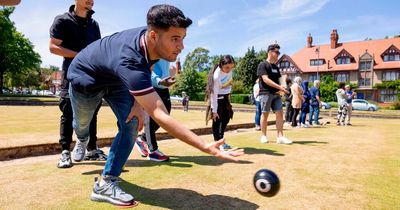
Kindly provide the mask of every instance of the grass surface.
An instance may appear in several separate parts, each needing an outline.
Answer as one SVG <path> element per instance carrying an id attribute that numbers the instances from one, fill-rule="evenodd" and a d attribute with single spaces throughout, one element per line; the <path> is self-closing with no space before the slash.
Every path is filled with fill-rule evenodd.
<path id="1" fill-rule="evenodd" d="M 61 113 L 58 106 L 0 106 L 0 147 L 6 147 L 48 143 L 57 143 L 59 138 L 59 121 Z M 98 121 L 98 137 L 114 137 L 117 131 L 116 124 L 116 119 L 109 106 L 104 106 L 99 110 Z M 188 128 L 206 127 L 205 122 L 205 112 L 190 110 L 187 114 L 181 110 L 172 109 L 171 115 L 179 121 L 183 122 Z M 247 123 L 254 122 L 254 113 L 250 113 L 236 112 L 230 124 Z M 275 116 L 271 116 L 270 119 L 273 120 Z M 163 129 L 159 129 L 159 132 L 163 132 Z M 210 123 L 207 127 L 211 127 Z"/>
<path id="2" fill-rule="evenodd" d="M 140 204 L 136 209 L 400 209 L 400 179 L 400 141 L 399 120 L 389 120 L 354 118 L 352 127 L 337 127 L 331 123 L 323 127 L 303 129 L 286 129 L 284 134 L 295 142 L 291 145 L 278 145 L 274 143 L 276 136 L 274 126 L 270 126 L 268 132 L 271 143 L 265 144 L 259 143 L 260 133 L 251 129 L 238 132 L 230 132 L 225 135 L 231 145 L 245 148 L 246 155 L 241 157 L 241 162 L 237 163 L 224 162 L 203 153 L 175 139 L 159 142 L 160 149 L 171 157 L 171 161 L 167 163 L 157 163 L 142 159 L 134 149 L 121 176 L 121 187 L 136 197 Z M 93 202 L 89 200 L 94 177 L 101 173 L 104 162 L 87 162 L 77 163 L 71 169 L 61 170 L 56 168 L 57 155 L 6 161 L 0 163 L 0 209 L 115 209 L 110 204 Z M 281 181 L 281 190 L 275 197 L 269 198 L 258 195 L 252 185 L 252 179 L 255 172 L 262 168 L 269 168 L 277 173 Z M 211 141 L 212 136 L 203 136 L 207 141 Z"/>

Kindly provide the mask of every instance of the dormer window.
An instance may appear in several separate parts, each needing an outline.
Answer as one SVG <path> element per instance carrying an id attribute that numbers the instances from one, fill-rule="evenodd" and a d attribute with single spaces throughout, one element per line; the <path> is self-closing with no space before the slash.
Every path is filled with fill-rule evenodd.
<path id="1" fill-rule="evenodd" d="M 383 61 L 385 62 L 396 61 L 400 61 L 400 50 L 396 47 L 393 45 L 385 51 L 381 56 L 383 57 Z"/>
<path id="2" fill-rule="evenodd" d="M 334 59 L 335 59 L 337 65 L 346 64 L 350 64 L 353 59 L 354 59 L 353 56 L 350 55 L 347 51 L 343 49 Z"/>
<path id="3" fill-rule="evenodd" d="M 319 66 L 324 64 L 324 59 L 311 59 L 310 62 L 310 66 Z"/>
<path id="4" fill-rule="evenodd" d="M 289 68 L 290 66 L 290 65 L 289 61 L 285 60 L 284 60 L 280 62 L 279 67 L 282 68 Z"/>

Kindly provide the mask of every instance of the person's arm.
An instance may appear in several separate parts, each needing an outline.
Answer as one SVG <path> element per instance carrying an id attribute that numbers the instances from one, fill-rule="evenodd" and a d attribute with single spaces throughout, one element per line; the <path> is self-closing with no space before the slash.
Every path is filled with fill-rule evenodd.
<path id="1" fill-rule="evenodd" d="M 211 107 L 212 113 L 217 113 L 218 107 L 218 95 L 221 84 L 220 85 L 219 77 L 217 73 L 218 69 L 217 69 L 213 76 L 213 92 L 211 93 L 210 100 Z"/>
<path id="2" fill-rule="evenodd" d="M 230 79 L 225 83 L 221 85 L 223 86 L 220 87 L 224 88 L 232 85 L 233 83 L 233 79 L 232 78 Z"/>
<path id="3" fill-rule="evenodd" d="M 77 52 L 70 50 L 61 46 L 62 42 L 62 40 L 54 38 L 50 38 L 49 49 L 51 53 L 64 57 L 69 58 L 73 58 L 76 56 Z"/>
<path id="4" fill-rule="evenodd" d="M 191 131 L 186 127 L 177 121 L 168 114 L 166 109 L 162 101 L 156 92 L 153 92 L 148 94 L 140 96 L 135 96 L 135 99 L 154 120 L 164 129 L 170 134 L 175 137 L 188 144 L 204 152 L 226 160 L 237 161 L 236 156 L 244 155 L 243 149 L 235 149 L 225 152 L 219 151 L 219 146 L 225 142 L 222 140 L 216 142 L 208 143 L 203 140 L 198 136 Z"/>

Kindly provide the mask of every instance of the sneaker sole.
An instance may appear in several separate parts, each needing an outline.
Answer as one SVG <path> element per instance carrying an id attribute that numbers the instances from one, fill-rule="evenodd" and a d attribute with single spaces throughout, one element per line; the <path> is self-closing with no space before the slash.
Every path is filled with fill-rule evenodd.
<path id="1" fill-rule="evenodd" d="M 74 165 L 72 163 L 69 165 L 65 165 L 59 166 L 61 165 L 57 164 L 57 168 L 65 169 L 66 168 L 70 168 Z"/>
<path id="2" fill-rule="evenodd" d="M 164 160 L 161 160 L 153 158 L 148 157 L 149 160 L 157 162 L 168 162 L 169 160 L 169 158 Z"/>
<path id="3" fill-rule="evenodd" d="M 92 193 L 90 198 L 92 201 L 101 202 L 105 202 L 110 203 L 119 207 L 124 208 L 129 208 L 137 206 L 139 203 L 139 202 L 134 200 L 126 203 L 124 202 L 113 199 L 107 196 L 100 195 L 93 192 Z"/>

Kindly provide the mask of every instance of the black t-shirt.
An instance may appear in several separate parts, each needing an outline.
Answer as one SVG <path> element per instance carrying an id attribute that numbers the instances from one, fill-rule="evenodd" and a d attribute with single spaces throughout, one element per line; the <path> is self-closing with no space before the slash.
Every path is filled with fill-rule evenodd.
<path id="1" fill-rule="evenodd" d="M 72 51 L 79 52 L 91 43 L 101 38 L 100 30 L 98 24 L 95 20 L 91 18 L 94 12 L 92 10 L 88 12 L 87 18 L 83 18 L 76 15 L 74 11 L 74 5 L 72 5 L 66 13 L 56 16 L 52 25 L 50 29 L 50 38 L 62 40 L 61 46 Z M 62 76 L 62 91 L 61 96 L 67 95 L 68 83 L 66 76 L 68 68 L 73 59 L 74 58 L 64 58 L 62 66 L 63 73 Z"/>
<path id="2" fill-rule="evenodd" d="M 280 83 L 279 78 L 280 80 L 281 75 L 279 71 L 279 67 L 274 64 L 270 64 L 269 62 L 265 61 L 264 61 L 260 63 L 257 70 L 257 75 L 259 78 L 260 93 L 258 94 L 275 93 L 279 91 L 280 90 L 266 84 L 262 79 L 262 75 L 267 75 L 269 79 L 270 79 L 279 85 Z"/>

